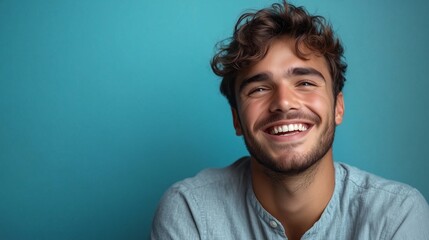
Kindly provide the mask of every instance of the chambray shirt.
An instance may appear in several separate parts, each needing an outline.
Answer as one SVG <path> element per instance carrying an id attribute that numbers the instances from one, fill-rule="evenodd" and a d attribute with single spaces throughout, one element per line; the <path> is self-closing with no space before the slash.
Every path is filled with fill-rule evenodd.
<path id="1" fill-rule="evenodd" d="M 186 179 L 173 185 L 163 196 L 153 221 L 151 239 L 217 239 L 221 240 L 230 239 L 288 239 L 280 222 L 264 209 L 254 195 L 250 175 L 250 158 L 242 158 L 230 166 L 222 169 L 208 169 L 201 172 L 193 178 Z M 403 184 L 383 179 L 342 163 L 335 163 L 335 189 L 330 201 L 318 221 L 303 235 L 302 239 L 398 239 L 429 240 L 429 206 L 423 196 L 415 189 Z"/>

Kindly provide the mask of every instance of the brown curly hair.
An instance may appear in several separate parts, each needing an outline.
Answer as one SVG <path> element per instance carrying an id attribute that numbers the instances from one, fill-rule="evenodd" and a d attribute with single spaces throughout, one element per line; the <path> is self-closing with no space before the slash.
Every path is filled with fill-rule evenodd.
<path id="1" fill-rule="evenodd" d="M 280 3 L 271 4 L 271 7 L 262 9 L 256 12 L 243 13 L 235 25 L 233 36 L 217 44 L 218 50 L 211 62 L 211 66 L 214 73 L 222 78 L 220 89 L 221 93 L 227 98 L 230 106 L 236 108 L 236 102 L 234 86 L 236 77 L 240 71 L 254 64 L 264 58 L 267 52 L 272 39 L 285 35 L 296 39 L 295 48 L 298 57 L 306 60 L 306 55 L 297 47 L 303 43 L 308 49 L 324 56 L 328 64 L 333 81 L 333 89 L 334 97 L 338 95 L 342 90 L 345 80 L 345 74 L 347 66 L 343 59 L 343 54 L 344 50 L 338 38 L 335 36 L 331 26 L 322 16 L 311 15 L 302 7 L 297 7 L 284 1 Z"/>

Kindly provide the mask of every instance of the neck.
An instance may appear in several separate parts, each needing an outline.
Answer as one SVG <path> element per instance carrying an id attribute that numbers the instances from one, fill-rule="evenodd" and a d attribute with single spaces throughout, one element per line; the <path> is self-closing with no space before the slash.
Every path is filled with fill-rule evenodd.
<path id="1" fill-rule="evenodd" d="M 317 163 L 304 172 L 294 176 L 286 175 L 275 173 L 267 169 L 252 158 L 252 175 L 253 189 L 257 198 L 261 204 L 267 211 L 281 222 L 289 239 L 300 239 L 303 234 L 314 225 L 314 224 L 320 217 L 330 200 L 334 191 L 335 181 L 335 174 L 332 157 L 332 150 L 329 150 L 327 154 Z"/>

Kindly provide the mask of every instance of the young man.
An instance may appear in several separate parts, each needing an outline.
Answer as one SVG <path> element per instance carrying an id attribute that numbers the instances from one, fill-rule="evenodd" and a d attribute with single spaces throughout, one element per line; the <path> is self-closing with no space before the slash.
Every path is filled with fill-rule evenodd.
<path id="1" fill-rule="evenodd" d="M 429 205 L 418 191 L 406 185 L 386 180 L 341 163 L 334 163 L 332 149 L 335 127 L 342 122 L 344 111 L 343 87 L 346 65 L 343 61 L 343 48 L 330 27 L 322 17 L 309 15 L 305 10 L 284 2 L 253 13 L 246 13 L 239 19 L 233 36 L 227 44 L 222 45 L 212 61 L 212 67 L 215 73 L 222 77 L 221 91 L 227 98 L 231 106 L 236 134 L 244 137 L 245 143 L 251 156 L 240 159 L 227 168 L 205 170 L 194 177 L 175 184 L 164 195 L 153 222 L 152 239 L 404 239 L 429 239 Z"/>

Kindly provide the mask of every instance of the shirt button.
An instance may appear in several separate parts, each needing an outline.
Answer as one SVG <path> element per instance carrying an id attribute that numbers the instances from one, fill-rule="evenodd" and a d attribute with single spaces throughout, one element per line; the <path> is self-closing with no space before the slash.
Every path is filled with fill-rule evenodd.
<path id="1" fill-rule="evenodd" d="M 270 221 L 269 223 L 272 228 L 275 228 L 279 225 L 274 221 Z"/>

